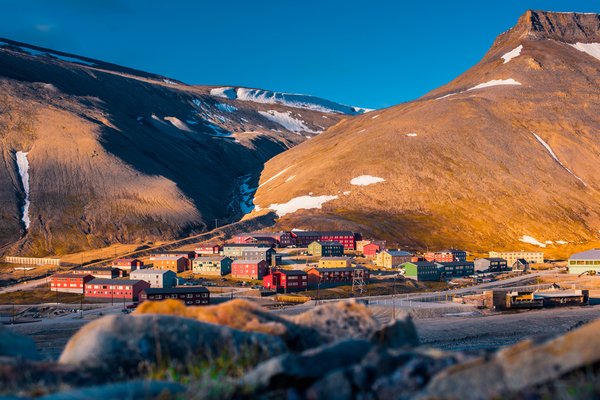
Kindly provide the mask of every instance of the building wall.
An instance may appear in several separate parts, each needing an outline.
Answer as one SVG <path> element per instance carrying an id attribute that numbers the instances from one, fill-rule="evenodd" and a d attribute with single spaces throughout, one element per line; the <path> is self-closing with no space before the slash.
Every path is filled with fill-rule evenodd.
<path id="1" fill-rule="evenodd" d="M 332 260 L 323 259 L 319 260 L 319 268 L 344 268 L 352 266 L 349 259 L 337 260 Z"/>
<path id="2" fill-rule="evenodd" d="M 258 264 L 250 263 L 232 263 L 232 269 L 231 275 L 233 278 L 250 279 L 262 279 L 267 271 L 267 265 L 265 261 L 261 260 Z"/>
<path id="3" fill-rule="evenodd" d="M 119 284 L 119 280 L 115 280 L 116 283 L 95 285 L 88 283 L 85 287 L 85 298 L 110 299 L 116 302 L 125 300 L 128 301 L 137 301 L 139 297 L 139 293 L 144 289 L 149 288 L 150 284 L 144 281 L 140 281 L 133 285 L 127 285 Z"/>
<path id="4" fill-rule="evenodd" d="M 531 263 L 544 263 L 544 253 L 542 252 L 498 252 L 492 251 L 488 253 L 490 258 L 502 258 L 507 260 L 508 265 L 513 265 L 519 258 L 524 259 Z"/>
<path id="5" fill-rule="evenodd" d="M 172 272 L 179 273 L 185 271 L 188 265 L 188 260 L 184 258 L 180 258 L 176 260 L 153 260 L 153 264 L 154 268 L 171 270 Z"/>

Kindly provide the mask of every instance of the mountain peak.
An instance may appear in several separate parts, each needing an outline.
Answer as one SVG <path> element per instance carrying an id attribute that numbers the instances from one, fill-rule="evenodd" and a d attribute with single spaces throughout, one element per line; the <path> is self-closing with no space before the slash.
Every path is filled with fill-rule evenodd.
<path id="1" fill-rule="evenodd" d="M 527 10 L 520 18 L 516 26 L 509 31 L 510 36 L 516 34 L 520 36 L 526 36 L 533 39 L 550 39 L 557 40 L 569 43 L 600 41 L 600 15 L 593 13 L 561 12 L 555 12 L 535 10 Z"/>

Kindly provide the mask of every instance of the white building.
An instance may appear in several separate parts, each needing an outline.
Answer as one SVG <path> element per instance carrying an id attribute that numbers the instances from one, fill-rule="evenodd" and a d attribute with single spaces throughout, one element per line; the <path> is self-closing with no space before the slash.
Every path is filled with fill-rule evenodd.
<path id="1" fill-rule="evenodd" d="M 137 280 L 142 280 L 148 282 L 151 286 L 151 288 L 170 288 L 176 286 L 177 282 L 177 276 L 174 272 L 170 270 L 152 269 L 141 269 L 130 272 L 130 279 Z"/>
<path id="2" fill-rule="evenodd" d="M 507 262 L 508 266 L 512 266 L 519 259 L 523 259 L 531 263 L 544 263 L 544 252 L 519 251 L 501 252 L 492 251 L 488 253 L 490 258 L 504 258 Z"/>

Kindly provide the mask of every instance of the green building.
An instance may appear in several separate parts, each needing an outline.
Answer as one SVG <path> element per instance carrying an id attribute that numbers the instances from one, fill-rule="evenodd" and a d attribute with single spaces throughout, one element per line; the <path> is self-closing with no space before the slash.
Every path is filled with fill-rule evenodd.
<path id="1" fill-rule="evenodd" d="M 569 274 L 580 274 L 593 271 L 593 273 L 598 274 L 600 273 L 600 249 L 595 249 L 573 254 L 569 259 L 568 264 L 568 268 Z"/>
<path id="2" fill-rule="evenodd" d="M 223 276 L 231 273 L 232 259 L 225 257 L 215 256 L 217 257 L 201 257 L 197 258 L 192 262 L 193 268 L 193 272 L 197 274 L 215 276 Z"/>
<path id="3" fill-rule="evenodd" d="M 342 257 L 344 254 L 344 245 L 338 242 L 330 241 L 315 241 L 308 245 L 308 253 L 313 256 L 322 257 Z"/>
<path id="4" fill-rule="evenodd" d="M 407 262 L 399 266 L 405 270 L 404 276 L 418 281 L 439 281 L 441 274 L 441 267 L 432 262 L 426 261 L 421 261 L 417 262 Z"/>
<path id="5" fill-rule="evenodd" d="M 437 262 L 436 265 L 440 268 L 440 272 L 441 276 L 445 278 L 460 277 L 468 276 L 474 274 L 475 270 L 473 262 L 459 261 L 455 261 L 453 262 Z"/>

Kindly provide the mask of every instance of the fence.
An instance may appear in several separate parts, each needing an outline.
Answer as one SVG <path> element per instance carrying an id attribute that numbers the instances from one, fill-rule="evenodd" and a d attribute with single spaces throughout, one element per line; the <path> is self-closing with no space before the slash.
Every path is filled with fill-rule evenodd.
<path id="1" fill-rule="evenodd" d="M 49 265 L 60 266 L 60 259 L 52 258 L 41 258 L 23 257 L 5 256 L 5 262 L 14 264 L 35 265 Z"/>

